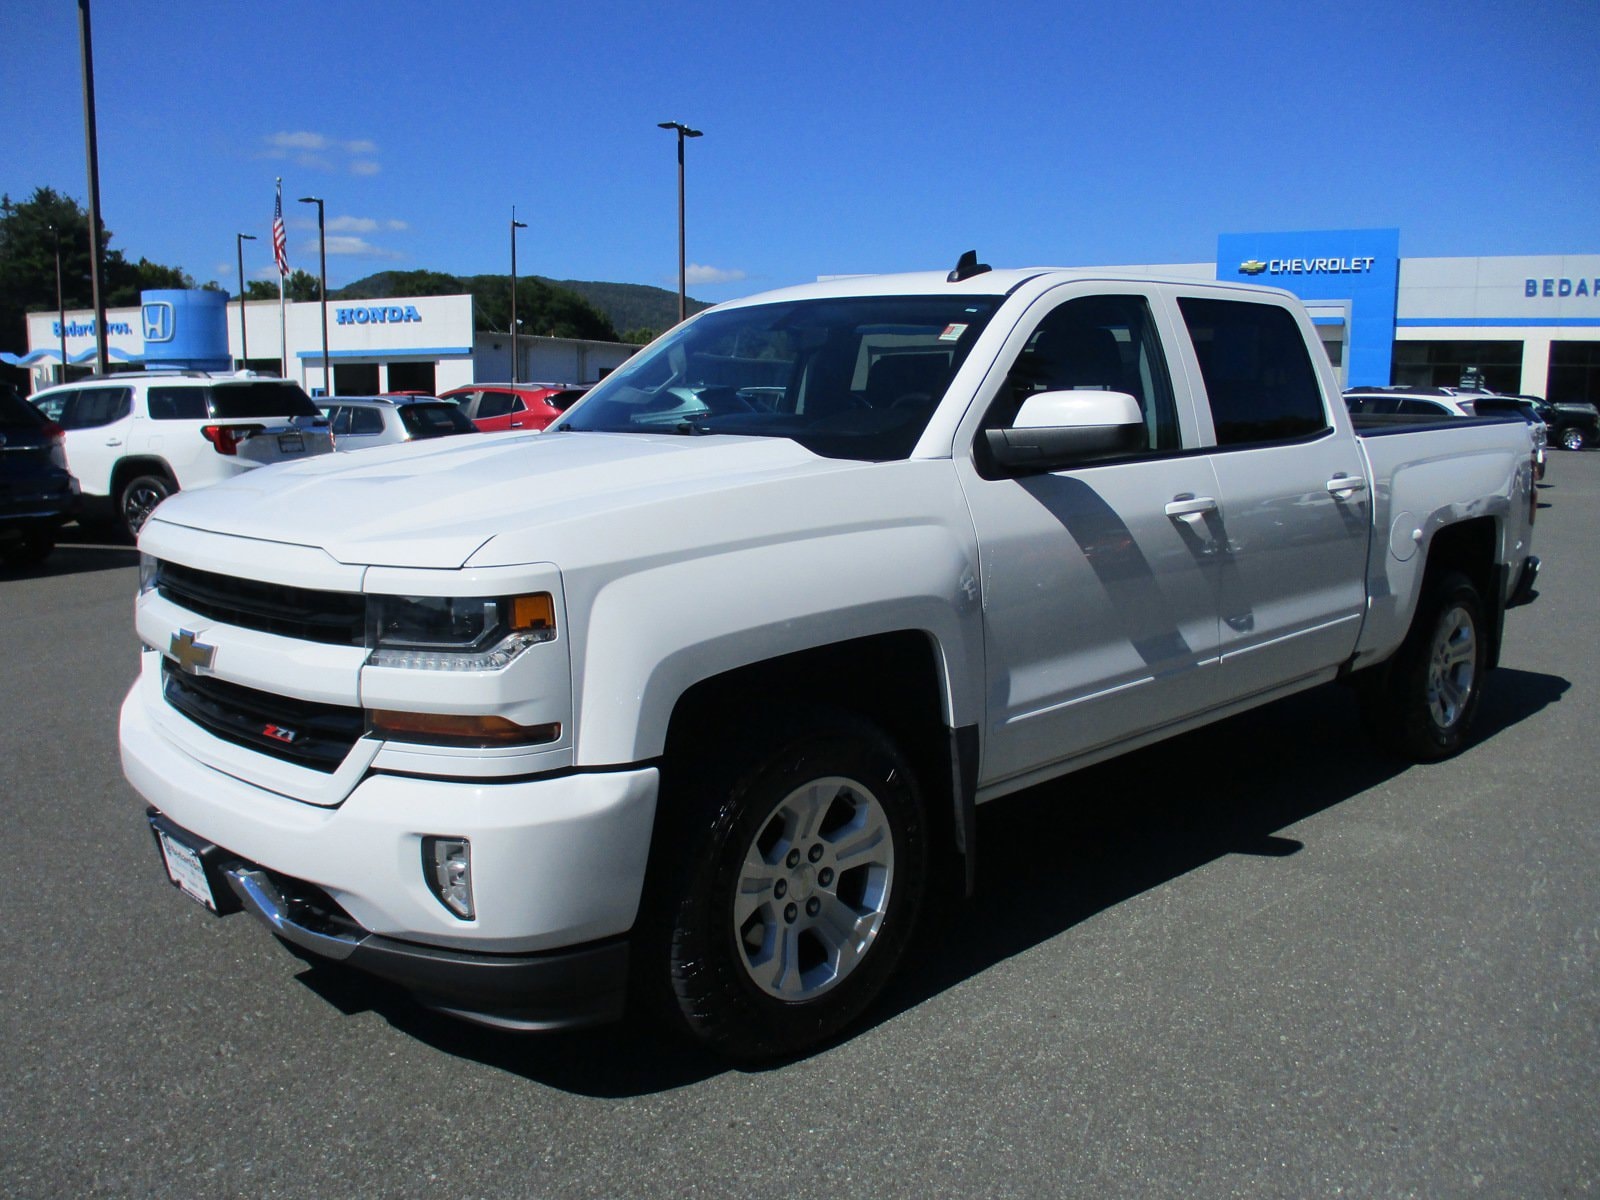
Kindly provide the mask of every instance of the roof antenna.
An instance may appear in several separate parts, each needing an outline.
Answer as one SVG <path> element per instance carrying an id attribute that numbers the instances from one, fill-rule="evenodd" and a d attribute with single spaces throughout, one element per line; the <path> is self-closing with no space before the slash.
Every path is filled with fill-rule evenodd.
<path id="1" fill-rule="evenodd" d="M 970 250 L 962 254 L 955 269 L 951 271 L 947 277 L 947 282 L 956 283 L 991 270 L 989 264 L 980 264 L 977 260 L 976 250 Z"/>

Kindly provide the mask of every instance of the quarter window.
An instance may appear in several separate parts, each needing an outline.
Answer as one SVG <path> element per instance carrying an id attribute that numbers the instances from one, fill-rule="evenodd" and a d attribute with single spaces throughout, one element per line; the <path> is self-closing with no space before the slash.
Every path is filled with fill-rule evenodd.
<path id="1" fill-rule="evenodd" d="M 1219 446 L 1244 445 L 1295 439 L 1324 432 L 1329 426 L 1317 377 L 1298 325 L 1288 311 L 1275 305 L 1252 302 L 1182 297 L 1178 302 L 1199 362 Z"/>

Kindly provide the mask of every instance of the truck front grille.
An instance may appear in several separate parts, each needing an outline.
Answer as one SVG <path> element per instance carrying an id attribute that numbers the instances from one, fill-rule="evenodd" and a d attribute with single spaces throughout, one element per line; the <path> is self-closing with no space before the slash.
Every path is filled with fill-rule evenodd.
<path id="1" fill-rule="evenodd" d="M 164 561 L 159 564 L 158 591 L 164 598 L 195 613 L 237 626 L 297 639 L 335 645 L 360 645 L 364 644 L 365 602 L 361 594 L 309 589 L 235 578 Z"/>
<path id="2" fill-rule="evenodd" d="M 295 764 L 328 773 L 336 770 L 364 731 L 364 714 L 360 708 L 322 704 L 267 693 L 206 676 L 190 676 L 174 669 L 170 659 L 163 662 L 163 691 L 167 703 L 215 736 Z"/>

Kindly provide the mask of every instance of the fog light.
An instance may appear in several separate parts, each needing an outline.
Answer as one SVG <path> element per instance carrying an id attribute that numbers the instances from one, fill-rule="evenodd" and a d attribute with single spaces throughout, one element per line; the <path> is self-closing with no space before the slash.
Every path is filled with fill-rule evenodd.
<path id="1" fill-rule="evenodd" d="M 436 898 L 458 918 L 469 921 L 474 917 L 472 886 L 470 841 L 463 838 L 439 837 L 424 837 L 422 841 L 422 862 L 424 878 Z"/>

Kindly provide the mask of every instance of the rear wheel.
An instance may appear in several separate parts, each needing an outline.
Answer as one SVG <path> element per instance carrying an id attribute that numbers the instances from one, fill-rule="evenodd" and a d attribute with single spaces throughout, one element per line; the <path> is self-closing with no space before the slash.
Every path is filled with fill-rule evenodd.
<path id="1" fill-rule="evenodd" d="M 1563 448 L 1570 451 L 1582 450 L 1587 442 L 1583 430 L 1577 427 L 1569 427 L 1560 433 L 1560 442 Z"/>
<path id="2" fill-rule="evenodd" d="M 163 475 L 146 474 L 134 477 L 125 483 L 119 495 L 118 513 L 122 528 L 130 538 L 136 538 L 150 514 L 160 502 L 177 489 L 171 479 Z"/>
<path id="3" fill-rule="evenodd" d="M 726 1057 L 748 1061 L 795 1053 L 816 1045 L 859 1015 L 885 985 L 912 934 L 925 888 L 927 853 L 921 798 L 910 765 L 877 727 L 847 714 L 817 711 L 794 716 L 737 762 L 724 767 L 706 761 L 687 766 L 662 796 L 675 831 L 664 843 L 653 946 L 646 948 L 645 970 L 664 973 L 671 993 L 661 997 L 673 1022 Z"/>
<path id="4" fill-rule="evenodd" d="M 1427 583 L 1409 634 L 1389 665 L 1369 672 L 1362 693 L 1366 718 L 1376 737 L 1397 753 L 1417 761 L 1436 761 L 1453 755 L 1463 747 L 1481 697 L 1486 661 L 1482 601 L 1468 577 L 1458 572 L 1446 572 Z"/>

